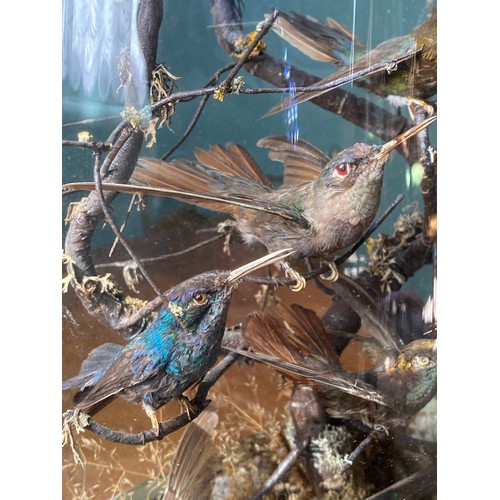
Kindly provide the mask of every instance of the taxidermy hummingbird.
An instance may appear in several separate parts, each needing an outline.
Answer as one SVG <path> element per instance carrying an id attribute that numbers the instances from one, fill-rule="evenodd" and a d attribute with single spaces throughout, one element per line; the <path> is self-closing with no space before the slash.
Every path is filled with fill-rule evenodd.
<path id="1" fill-rule="evenodd" d="M 304 140 L 292 145 L 283 137 L 270 137 L 259 141 L 258 146 L 271 147 L 270 158 L 284 162 L 284 185 L 275 190 L 250 154 L 241 145 L 231 144 L 226 146 L 214 145 L 208 151 L 195 149 L 196 161 L 177 159 L 167 162 L 152 158 L 140 158 L 131 180 L 142 186 L 102 185 L 107 189 L 143 194 L 164 195 L 206 208 L 229 213 L 233 217 L 232 225 L 236 227 L 245 242 L 251 244 L 260 241 L 270 252 L 291 246 L 295 252 L 286 260 L 294 260 L 306 257 L 320 257 L 330 262 L 333 280 L 337 270 L 331 262 L 337 252 L 353 245 L 361 238 L 372 222 L 379 208 L 384 168 L 392 150 L 430 125 L 437 117 L 432 116 L 404 132 L 383 145 L 356 144 L 340 152 L 331 159 Z M 305 279 L 286 262 L 280 264 L 288 275 L 296 280 L 297 285 L 291 289 L 300 290 L 305 286 Z"/>
<path id="2" fill-rule="evenodd" d="M 132 403 L 140 403 L 151 420 L 155 432 L 159 436 L 159 424 L 155 411 L 174 398 L 183 399 L 182 393 L 202 379 L 215 362 L 220 352 L 229 303 L 233 292 L 243 277 L 260 268 L 274 263 L 292 253 L 292 249 L 282 249 L 231 271 L 216 271 L 206 272 L 186 280 L 167 291 L 164 295 L 169 307 L 163 306 L 148 328 L 137 335 L 125 346 L 107 343 L 94 349 L 82 365 L 80 374 L 63 382 L 63 390 L 75 387 L 80 387 L 73 400 L 75 407 L 92 415 L 119 396 Z"/>
<path id="3" fill-rule="evenodd" d="M 335 284 L 337 290 L 340 286 L 351 298 L 351 302 L 371 336 L 355 339 L 366 344 L 368 353 L 373 364 L 369 370 L 358 372 L 348 372 L 342 368 L 337 354 L 332 345 L 331 338 L 316 313 L 297 304 L 292 304 L 290 309 L 278 303 L 276 316 L 260 312 L 253 312 L 248 316 L 244 327 L 245 337 L 252 352 L 235 349 L 228 349 L 272 366 L 289 378 L 298 383 L 313 387 L 326 413 L 332 417 L 359 421 L 368 426 L 382 425 L 388 427 L 402 425 L 429 402 L 437 391 L 437 343 L 435 339 L 417 339 L 406 345 L 401 341 L 389 320 L 359 285 L 341 273 Z"/>
<path id="4" fill-rule="evenodd" d="M 406 35 L 387 40 L 370 50 L 350 31 L 332 18 L 327 18 L 327 25 L 312 17 L 294 13 L 289 15 L 281 12 L 273 26 L 275 32 L 292 45 L 313 59 L 332 63 L 340 69 L 316 83 L 315 86 L 325 85 L 352 75 L 354 85 L 363 88 L 380 97 L 389 99 L 393 104 L 400 106 L 415 103 L 423 106 L 430 115 L 434 108 L 425 101 L 437 93 L 437 15 L 435 9 L 426 20 Z M 290 106 L 304 102 L 331 90 L 335 85 L 329 89 L 299 93 L 292 98 L 284 100 L 267 112 L 265 116 L 269 116 Z M 374 71 L 360 77 L 356 77 L 356 72 L 373 67 Z M 350 58 L 354 51 L 354 61 Z"/>

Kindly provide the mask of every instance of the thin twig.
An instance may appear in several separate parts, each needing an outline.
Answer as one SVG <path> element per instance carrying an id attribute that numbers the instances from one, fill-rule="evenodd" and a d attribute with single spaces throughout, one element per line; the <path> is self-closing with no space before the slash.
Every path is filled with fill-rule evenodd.
<path id="1" fill-rule="evenodd" d="M 279 480 L 284 475 L 289 471 L 296 462 L 303 450 L 305 446 L 297 446 L 289 452 L 287 456 L 281 461 L 279 465 L 275 470 L 269 477 L 261 487 L 251 498 L 251 500 L 258 500 L 264 497 L 268 493 L 269 493 Z"/>
<path id="2" fill-rule="evenodd" d="M 431 492 L 436 490 L 437 476 L 437 470 L 436 463 L 423 470 L 418 471 L 403 479 L 394 483 L 380 491 L 366 498 L 366 500 L 381 500 L 389 498 L 411 498 L 415 495 L 420 498 L 428 497 L 429 498 L 434 498 Z"/>
<path id="3" fill-rule="evenodd" d="M 129 217 L 136 199 L 136 195 L 132 195 L 130 203 L 124 220 L 121 225 L 119 230 L 121 234 L 124 230 L 128 221 Z M 110 249 L 108 256 L 111 257 L 118 243 L 118 239 L 116 237 Z M 98 267 L 97 265 L 96 268 Z"/>
<path id="4" fill-rule="evenodd" d="M 104 121 L 108 121 L 108 120 L 120 118 L 120 116 L 118 115 L 110 115 L 110 116 L 98 118 L 86 119 L 81 120 L 74 122 L 66 123 L 62 124 L 62 127 L 80 126 L 84 125 L 93 124 Z"/>
<path id="5" fill-rule="evenodd" d="M 368 445 L 373 441 L 374 441 L 377 436 L 380 436 L 380 431 L 376 430 L 373 430 L 353 451 L 348 457 L 339 474 L 344 474 L 348 471 L 352 464 L 361 454 Z"/>
<path id="6" fill-rule="evenodd" d="M 94 181 L 96 186 L 96 190 L 101 206 L 103 212 L 104 218 L 111 228 L 122 245 L 132 258 L 143 275 L 155 292 L 162 300 L 168 308 L 168 301 L 164 298 L 163 293 L 150 276 L 135 253 L 129 245 L 114 222 L 109 212 L 102 188 L 101 170 L 105 167 L 104 166 L 100 167 L 100 155 L 95 154 L 94 177 Z"/>
<path id="7" fill-rule="evenodd" d="M 404 195 L 400 194 L 396 198 L 389 207 L 385 210 L 383 214 L 373 222 L 365 233 L 359 241 L 347 252 L 340 257 L 335 261 L 336 265 L 340 266 L 350 258 L 367 240 L 374 231 L 381 225 L 397 206 L 404 198 Z"/>
<path id="8" fill-rule="evenodd" d="M 202 241 L 184 249 L 179 251 L 161 255 L 156 257 L 141 258 L 141 263 L 149 263 L 167 259 L 170 258 L 180 256 L 202 247 L 225 237 L 225 234 L 219 234 L 213 237 Z M 96 268 L 118 267 L 122 267 L 129 264 L 132 261 L 127 260 L 125 261 L 118 261 L 107 263 L 96 264 Z"/>
<path id="9" fill-rule="evenodd" d="M 209 95 L 204 95 L 191 121 L 187 127 L 185 131 L 178 141 L 160 158 L 164 161 L 176 150 L 181 146 L 190 134 L 194 128 L 198 121 L 209 99 Z"/>
<path id="10" fill-rule="evenodd" d="M 79 147 L 85 149 L 90 149 L 94 151 L 103 151 L 111 149 L 112 145 L 113 144 L 101 142 L 97 143 L 93 141 L 82 141 L 66 140 L 62 140 L 62 146 L 71 147 Z"/>
<path id="11" fill-rule="evenodd" d="M 117 155 L 132 133 L 130 128 L 124 128 L 121 133 L 119 139 L 114 143 L 112 148 L 106 157 L 101 166 L 99 179 L 107 174 L 110 166 Z"/>
<path id="12" fill-rule="evenodd" d="M 269 17 L 264 23 L 251 43 L 245 50 L 242 55 L 241 58 L 225 79 L 221 84 L 221 86 L 230 87 L 231 82 L 236 75 L 242 67 L 248 60 L 254 50 L 262 39 L 268 32 L 271 28 L 279 14 L 279 9 L 274 9 L 273 13 Z"/>
<path id="13" fill-rule="evenodd" d="M 186 130 L 182 136 L 161 158 L 162 160 L 166 160 L 186 139 L 192 131 L 198 121 L 205 106 L 209 98 L 209 94 L 203 96 L 201 101 L 191 121 Z M 235 63 L 225 66 L 219 69 L 209 81 L 206 86 L 210 86 L 217 82 L 218 79 L 221 74 L 229 70 L 235 66 Z"/>

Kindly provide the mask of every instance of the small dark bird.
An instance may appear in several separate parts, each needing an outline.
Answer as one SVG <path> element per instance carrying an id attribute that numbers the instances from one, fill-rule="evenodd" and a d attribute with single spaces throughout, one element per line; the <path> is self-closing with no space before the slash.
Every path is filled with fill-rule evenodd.
<path id="1" fill-rule="evenodd" d="M 353 75 L 353 83 L 357 86 L 365 89 L 382 98 L 389 98 L 393 104 L 400 106 L 415 103 L 423 105 L 430 115 L 434 108 L 425 101 L 437 93 L 437 17 L 435 9 L 428 18 L 408 34 L 387 40 L 370 50 L 345 27 L 333 19 L 328 17 L 327 25 L 312 17 L 296 13 L 288 14 L 281 12 L 273 26 L 274 31 L 285 40 L 313 59 L 332 63 L 340 69 L 316 83 L 315 86 L 329 84 Z M 287 108 L 291 105 L 302 103 L 329 91 L 332 87 L 325 90 L 299 93 L 291 99 L 284 100 L 266 113 L 266 117 Z M 374 70 L 365 76 L 355 77 L 357 73 L 370 68 Z M 354 51 L 354 61 L 350 56 Z"/>
<path id="2" fill-rule="evenodd" d="M 338 356 L 332 345 L 331 339 L 316 312 L 293 303 L 289 309 L 279 304 L 276 315 L 259 312 L 251 313 L 246 321 L 245 336 L 252 352 L 239 350 L 235 351 L 253 359 L 269 364 L 296 382 L 311 386 L 315 389 L 320 402 L 331 417 L 359 421 L 371 427 L 378 425 L 393 427 L 402 425 L 429 402 L 437 391 L 437 345 L 435 339 L 418 339 L 405 346 L 397 336 L 392 326 L 381 310 L 374 309 L 366 311 L 362 318 L 370 331 L 379 330 L 373 337 L 363 339 L 367 344 L 371 344 L 369 352 L 378 354 L 372 356 L 373 367 L 369 370 L 357 373 L 342 369 Z M 366 296 L 365 292 L 351 280 L 341 273 L 335 286 L 343 286 Z M 365 308 L 366 304 L 359 302 L 355 309 Z"/>
<path id="3" fill-rule="evenodd" d="M 147 329 L 136 335 L 125 347 L 108 343 L 94 349 L 82 365 L 80 374 L 63 382 L 63 390 L 75 387 L 80 388 L 73 401 L 76 408 L 81 409 L 92 415 L 119 396 L 132 403 L 140 403 L 151 420 L 155 431 L 159 436 L 159 425 L 155 411 L 173 398 L 182 399 L 183 392 L 202 379 L 210 368 L 214 365 L 219 354 L 229 305 L 232 294 L 243 277 L 260 268 L 274 263 L 290 254 L 292 249 L 284 249 L 256 260 L 233 271 L 211 271 L 193 277 L 173 287 L 164 294 L 169 307 L 163 307 Z"/>
<path id="4" fill-rule="evenodd" d="M 373 220 L 379 208 L 384 168 L 392 150 L 430 125 L 437 117 L 432 116 L 380 146 L 359 143 L 342 151 L 330 159 L 309 143 L 300 140 L 290 155 L 290 144 L 280 138 L 272 137 L 259 141 L 259 145 L 273 148 L 272 156 L 285 162 L 284 186 L 274 189 L 253 158 L 242 146 L 230 144 L 225 147 L 216 145 L 207 151 L 199 149 L 195 151 L 196 161 L 177 159 L 167 162 L 151 158 L 141 158 L 131 179 L 145 188 L 112 186 L 115 190 L 168 196 L 213 210 L 227 212 L 233 217 L 233 223 L 246 243 L 260 242 L 271 252 L 278 249 L 292 247 L 295 251 L 289 260 L 307 257 L 321 257 L 331 262 L 336 253 L 355 244 L 363 235 Z M 279 263 L 297 283 L 296 291 L 305 287 L 305 280 L 285 262 Z M 333 277 L 337 270 L 332 266 Z"/>

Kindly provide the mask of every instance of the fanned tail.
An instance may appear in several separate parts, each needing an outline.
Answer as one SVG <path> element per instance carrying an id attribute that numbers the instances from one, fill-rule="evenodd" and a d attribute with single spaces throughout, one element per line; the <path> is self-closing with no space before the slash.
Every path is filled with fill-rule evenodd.
<path id="1" fill-rule="evenodd" d="M 385 398 L 372 386 L 357 376 L 343 371 L 339 364 L 338 357 L 320 319 L 314 311 L 295 304 L 289 309 L 279 304 L 276 312 L 279 319 L 267 313 L 255 312 L 248 316 L 245 326 L 245 336 L 251 350 L 247 351 L 226 348 L 252 359 L 271 365 L 287 377 L 300 383 L 313 386 L 325 397 L 334 397 L 331 389 L 366 400 L 387 405 Z"/>

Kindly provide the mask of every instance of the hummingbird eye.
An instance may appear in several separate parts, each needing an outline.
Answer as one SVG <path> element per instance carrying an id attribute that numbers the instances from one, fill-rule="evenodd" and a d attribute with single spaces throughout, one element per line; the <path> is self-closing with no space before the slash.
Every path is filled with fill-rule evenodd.
<path id="1" fill-rule="evenodd" d="M 196 304 L 199 305 L 204 305 L 207 301 L 207 297 L 206 293 L 199 292 L 195 292 L 193 295 L 193 299 Z"/>
<path id="2" fill-rule="evenodd" d="M 425 366 L 429 365 L 430 361 L 429 357 L 425 356 L 416 356 L 416 362 L 421 366 Z"/>
<path id="3" fill-rule="evenodd" d="M 345 176 L 345 175 L 349 174 L 350 170 L 350 165 L 348 164 L 350 163 L 344 162 L 335 167 L 336 172 L 341 176 Z"/>

